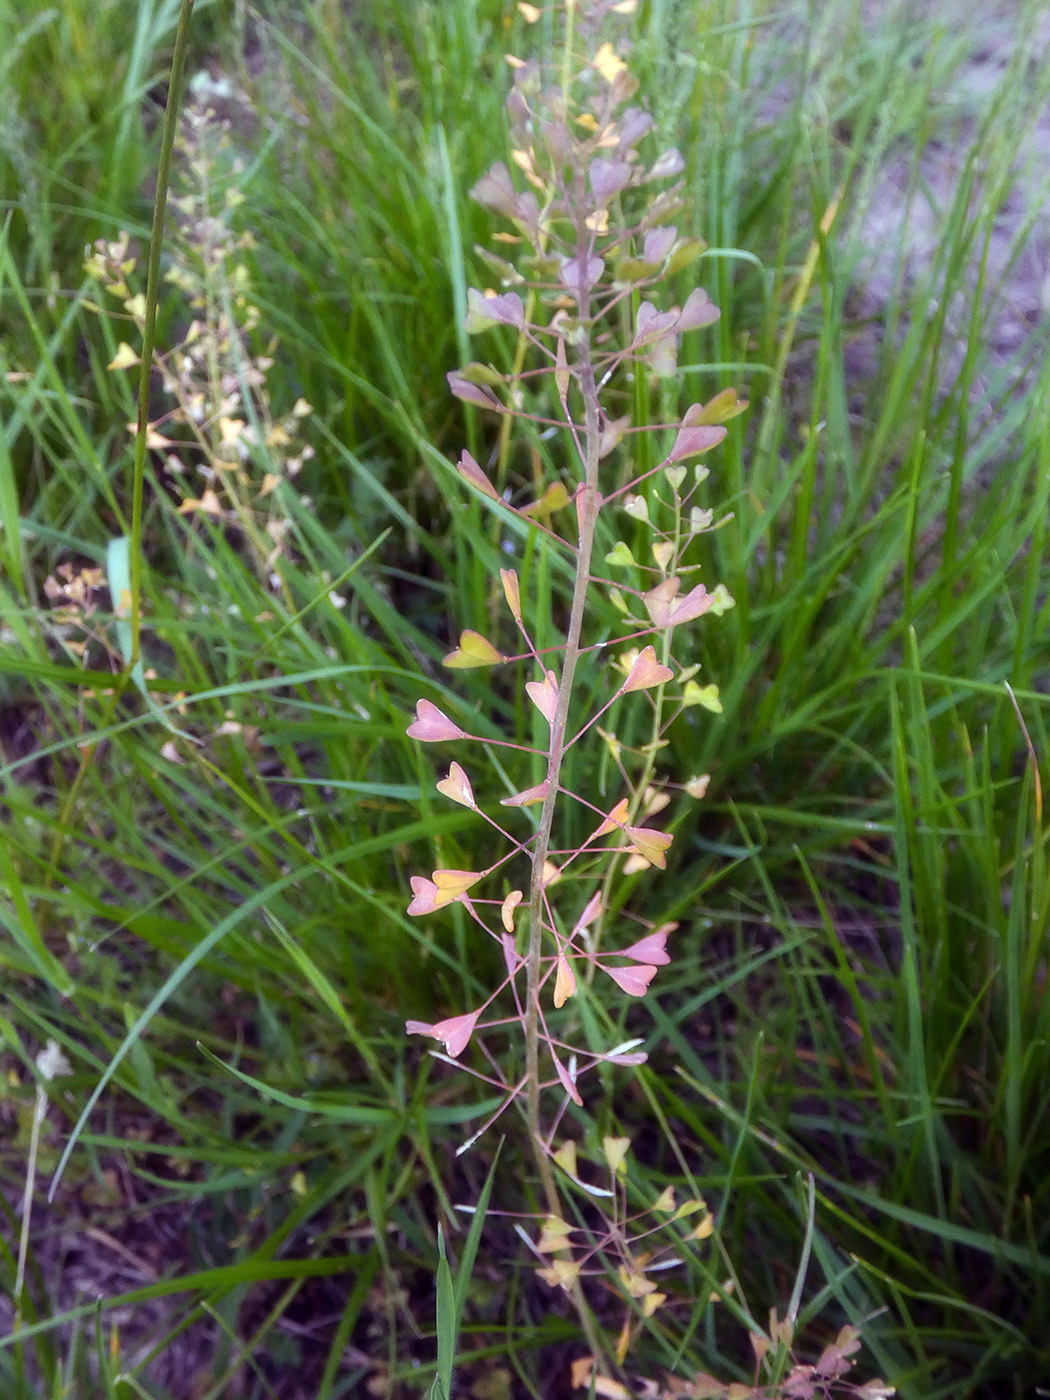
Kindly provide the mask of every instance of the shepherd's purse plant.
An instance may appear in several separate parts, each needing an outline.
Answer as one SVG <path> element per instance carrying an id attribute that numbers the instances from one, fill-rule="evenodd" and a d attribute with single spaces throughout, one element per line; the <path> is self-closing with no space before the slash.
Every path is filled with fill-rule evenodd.
<path id="1" fill-rule="evenodd" d="M 474 868 L 413 875 L 410 914 L 424 917 L 456 903 L 501 951 L 506 975 L 485 1001 L 432 1025 L 410 1020 L 408 1029 L 437 1039 L 452 1060 L 482 1038 L 490 1071 L 509 1102 L 521 1096 L 545 1179 L 550 1145 L 540 1112 L 544 1089 L 580 1104 L 579 1079 L 597 1063 L 640 1064 L 636 1043 L 599 1050 L 566 1042 L 550 1018 L 587 985 L 642 998 L 668 953 L 672 925 L 652 926 L 638 915 L 633 938 L 605 926 L 615 875 L 665 869 L 672 836 L 653 822 L 670 800 L 655 771 L 667 729 L 688 706 L 719 710 L 717 687 L 696 682 L 697 667 L 678 663 L 674 644 L 684 628 L 733 606 L 727 589 L 701 580 L 693 542 L 717 523 L 695 500 L 708 469 L 688 464 L 723 440 L 726 422 L 745 408 L 731 389 L 690 407 L 678 422 L 650 425 L 618 410 L 652 380 L 674 375 L 680 337 L 714 323 L 719 312 L 699 286 L 680 305 L 663 309 L 652 299 L 663 281 L 696 261 L 705 246 L 670 222 L 682 207 L 679 152 L 651 151 L 653 120 L 632 98 L 638 85 L 602 27 L 634 4 L 599 2 L 565 9 L 564 57 L 558 81 L 539 64 L 516 61 L 508 106 L 517 179 L 499 162 L 474 186 L 473 197 L 505 219 L 514 231 L 498 235 L 515 260 L 483 254 L 504 290 L 469 290 L 467 331 L 475 336 L 502 325 L 517 333 L 518 348 L 511 373 L 477 361 L 448 377 L 454 395 L 488 414 L 562 436 L 558 476 L 533 500 L 519 505 L 506 482 L 506 435 L 497 438 L 489 473 L 465 450 L 457 466 L 462 479 L 488 501 L 501 523 L 515 519 L 527 529 L 500 535 L 509 566 L 499 571 L 507 617 L 489 637 L 467 629 L 443 664 L 450 669 L 523 667 L 525 695 L 542 719 L 543 745 L 531 747 L 477 733 L 422 698 L 408 733 L 423 743 L 453 744 L 461 754 L 436 785 L 441 795 L 476 812 L 488 829 Z M 518 546 L 533 530 L 569 562 L 572 598 L 557 646 L 540 648 L 530 598 L 515 564 Z M 504 798 L 507 826 L 476 803 L 468 746 L 509 751 L 526 768 L 521 784 Z M 617 800 L 565 786 L 565 755 L 579 743 L 610 753 L 621 781 Z M 629 697 L 648 705 L 648 742 L 628 747 L 615 734 L 621 702 Z M 660 433 L 665 447 L 657 467 L 631 475 L 632 444 L 639 433 Z M 491 1041 L 508 1030 L 524 1040 L 524 1070 L 507 1076 Z M 581 672 L 589 664 L 606 678 L 607 698 L 591 713 L 581 711 Z M 586 839 L 567 846 L 559 839 L 559 819 L 568 806 L 589 813 Z M 619 528 L 623 521 L 643 527 L 649 554 L 639 559 Z M 684 786 L 693 797 L 702 796 L 707 777 L 699 774 Z M 595 593 L 607 600 L 599 623 L 592 617 Z M 608 635 L 609 600 L 621 625 Z"/>
<path id="2" fill-rule="evenodd" d="M 667 731 L 687 708 L 720 712 L 717 686 L 697 681 L 699 667 L 684 660 L 691 625 L 733 607 L 726 587 L 701 576 L 696 540 L 722 523 L 697 500 L 708 469 L 695 461 L 725 438 L 727 422 L 746 408 L 731 388 L 689 408 L 676 422 L 649 423 L 650 387 L 675 375 L 680 339 L 715 323 L 719 312 L 699 285 L 678 306 L 660 306 L 660 284 L 698 262 L 706 246 L 672 222 L 683 208 L 680 153 L 656 146 L 653 120 L 639 103 L 617 24 L 635 5 L 600 1 L 558 10 L 564 26 L 559 70 L 512 58 L 513 84 L 508 103 L 514 170 L 498 162 L 475 185 L 472 196 L 510 225 L 495 235 L 508 257 L 478 250 L 500 287 L 469 290 L 466 330 L 474 336 L 505 326 L 518 336 L 511 370 L 475 361 L 448 377 L 455 396 L 499 425 L 487 470 L 464 450 L 458 474 L 490 506 L 507 566 L 500 569 L 500 611 L 489 636 L 468 628 L 443 663 L 450 669 L 493 668 L 493 687 L 523 687 L 543 739 L 531 746 L 496 736 L 422 698 L 407 732 L 420 742 L 454 746 L 457 755 L 436 785 L 440 795 L 477 813 L 485 828 L 473 865 L 412 875 L 409 914 L 423 918 L 460 904 L 482 937 L 497 944 L 503 975 L 487 997 L 432 1024 L 409 1019 L 407 1029 L 440 1042 L 439 1058 L 458 1062 L 473 1042 L 485 1062 L 471 1071 L 499 1091 L 500 1107 L 465 1149 L 511 1104 L 520 1099 L 549 1214 L 538 1249 L 557 1256 L 543 1277 L 573 1291 L 584 1266 L 563 1216 L 555 1166 L 580 1185 L 574 1140 L 555 1141 L 568 1103 L 580 1105 L 583 1078 L 599 1065 L 639 1065 L 646 1057 L 637 1038 L 606 1047 L 583 1036 L 573 1000 L 587 995 L 643 997 L 660 967 L 670 963 L 669 941 L 677 926 L 623 910 L 619 885 L 635 873 L 665 870 L 673 836 L 657 822 L 676 789 L 702 799 L 708 775 L 672 784 L 657 771 Z M 509 428 L 516 420 L 538 441 L 557 440 L 556 475 L 521 501 L 509 478 Z M 537 615 L 549 602 L 528 589 L 524 560 L 533 556 L 537 540 L 566 564 L 572 592 L 566 616 Z M 498 820 L 475 798 L 472 753 L 498 753 L 507 817 Z M 565 759 L 578 744 L 595 752 L 575 773 L 609 767 L 618 788 L 568 786 Z M 623 1265 L 628 1297 L 664 1298 L 627 1253 Z M 641 435 L 652 434 L 663 444 L 655 467 L 632 469 Z M 701 1213 L 704 1235 L 713 1228 L 704 1202 L 661 1202 L 665 1215 Z M 627 1150 L 627 1139 L 607 1139 L 604 1154 L 615 1182 Z M 646 706 L 644 724 L 624 720 L 624 704 Z M 502 1053 L 507 1036 L 523 1043 L 523 1054 Z M 536 642 L 554 626 L 560 639 L 549 647 Z M 606 694 L 592 707 L 585 700 L 603 685 Z M 523 4 L 527 21 L 541 15 Z"/>

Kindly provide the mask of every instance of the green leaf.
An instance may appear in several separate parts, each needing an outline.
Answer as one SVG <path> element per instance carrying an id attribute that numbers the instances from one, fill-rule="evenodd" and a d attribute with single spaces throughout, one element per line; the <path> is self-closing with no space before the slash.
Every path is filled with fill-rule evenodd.
<path id="1" fill-rule="evenodd" d="M 443 1231 L 439 1222 L 438 1231 L 439 1262 L 436 1277 L 436 1309 L 437 1375 L 430 1391 L 431 1400 L 451 1400 L 453 1369 L 466 1298 L 477 1254 L 501 1150 L 502 1142 L 496 1151 L 472 1217 L 454 1282 L 447 1258 Z"/>
<path id="2" fill-rule="evenodd" d="M 126 535 L 110 539 L 107 549 L 107 579 L 111 592 L 118 645 L 125 663 L 129 663 L 132 655 L 132 626 L 128 614 L 131 596 L 130 561 L 130 538 Z M 132 670 L 132 680 L 145 695 L 146 689 L 141 659 Z"/>
<path id="3" fill-rule="evenodd" d="M 125 665 L 130 665 L 133 651 L 133 629 L 129 614 L 132 594 L 130 560 L 131 537 L 126 535 L 110 539 L 107 548 L 107 579 L 112 597 L 118 643 Z M 151 713 L 168 731 L 181 737 L 189 738 L 172 723 L 157 704 L 148 688 L 141 659 L 130 670 L 131 679 L 142 694 Z"/>
<path id="4" fill-rule="evenodd" d="M 467 1291 L 472 1274 L 502 1146 L 502 1139 L 497 1148 L 485 1182 L 478 1199 L 463 1249 L 455 1283 L 457 1328 L 461 1324 Z"/>
<path id="5" fill-rule="evenodd" d="M 453 1371 L 458 1337 L 458 1323 L 455 1290 L 446 1254 L 443 1230 L 439 1223 L 438 1236 L 439 1261 L 436 1279 L 436 1304 L 437 1376 L 431 1393 L 440 1396 L 440 1400 L 451 1400 Z"/>

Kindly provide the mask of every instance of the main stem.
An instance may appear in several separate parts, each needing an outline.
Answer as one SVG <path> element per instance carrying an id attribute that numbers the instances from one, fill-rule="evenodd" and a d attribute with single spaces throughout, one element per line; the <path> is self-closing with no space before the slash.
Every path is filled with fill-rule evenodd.
<path id="1" fill-rule="evenodd" d="M 533 855 L 529 911 L 529 936 L 526 966 L 526 1106 L 528 1134 L 551 1216 L 560 1215 L 560 1199 L 540 1125 L 539 1028 L 539 994 L 543 939 L 544 873 L 551 837 L 560 773 L 565 751 L 567 726 L 575 671 L 579 655 L 596 522 L 600 505 L 598 486 L 599 442 L 599 405 L 589 332 L 580 349 L 577 365 L 584 406 L 584 464 L 583 501 L 572 604 L 548 755 L 548 789 L 541 811 L 539 829 Z M 577 1278 L 570 1289 L 586 1338 L 598 1365 L 608 1365 L 603 1344 Z M 578 305 L 581 325 L 588 326 L 590 317 L 590 286 L 583 280 L 587 259 L 585 231 L 581 223 L 577 231 L 577 251 L 580 274 Z"/>
<path id="2" fill-rule="evenodd" d="M 551 728 L 547 775 L 548 789 L 541 811 L 539 828 L 533 856 L 529 912 L 529 937 L 526 965 L 526 1108 L 529 1133 L 551 1212 L 557 1214 L 559 1198 L 541 1132 L 539 1110 L 539 994 L 543 937 L 544 875 L 558 795 L 575 671 L 578 660 L 598 510 L 599 416 L 598 394 L 588 334 L 580 349 L 577 367 L 585 411 L 583 505 L 572 603 L 554 719 Z M 582 278 L 587 261 L 585 235 L 580 231 L 578 259 L 581 275 L 578 304 L 580 324 L 587 326 L 590 315 L 590 289 Z"/>

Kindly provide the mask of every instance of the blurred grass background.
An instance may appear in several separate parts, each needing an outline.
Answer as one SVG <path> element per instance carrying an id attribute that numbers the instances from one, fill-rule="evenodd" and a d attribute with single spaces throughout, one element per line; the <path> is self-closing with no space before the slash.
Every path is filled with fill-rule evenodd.
<path id="1" fill-rule="evenodd" d="M 101 569 L 130 512 L 132 376 L 105 369 L 128 332 L 82 269 L 85 245 L 127 229 L 144 250 L 176 4 L 0 4 L 0 719 L 3 1282 L 13 1288 L 39 1047 L 53 1037 L 70 1058 L 38 1150 L 42 1182 L 102 1073 L 111 1074 L 49 1211 L 38 1189 L 22 1335 L 0 1346 L 0 1387 L 10 1396 L 418 1395 L 431 1378 L 436 1222 L 478 1195 L 497 1137 L 457 1161 L 453 1151 L 487 1111 L 470 1079 L 449 1074 L 403 1037 L 403 1019 L 448 1014 L 487 980 L 465 922 L 406 920 L 407 875 L 471 850 L 471 819 L 432 800 L 433 764 L 403 733 L 419 694 L 508 733 L 527 724 L 519 704 L 436 664 L 459 627 L 486 626 L 499 542 L 448 466 L 464 445 L 491 451 L 492 426 L 450 398 L 444 375 L 472 354 L 461 328 L 466 287 L 492 280 L 473 248 L 492 232 L 468 188 L 505 151 L 505 57 L 537 41 L 513 8 L 496 3 L 198 4 L 190 101 L 229 121 L 233 228 L 253 236 L 245 255 L 275 413 L 306 399 L 312 458 L 276 491 L 285 538 L 277 588 L 239 533 L 180 505 L 160 452 L 147 477 L 146 655 L 163 718 L 133 690 L 107 695 L 112 601 L 100 583 L 90 642 L 54 601 L 60 566 Z M 649 1067 L 599 1083 L 571 1121 L 582 1144 L 615 1130 L 635 1136 L 631 1190 L 645 1203 L 670 1183 L 701 1188 L 718 1215 L 717 1247 L 684 1257 L 674 1322 L 641 1325 L 628 1362 L 634 1375 L 751 1375 L 744 1320 L 787 1305 L 806 1233 L 804 1173 L 815 1175 L 816 1217 L 802 1314 L 814 1352 L 844 1319 L 864 1324 L 865 1362 L 908 1397 L 1029 1396 L 1050 1376 L 1050 1068 L 1046 822 L 1050 392 L 1046 294 L 1032 269 L 1048 217 L 1038 155 L 1050 80 L 1044 7 L 646 0 L 632 62 L 662 134 L 685 154 L 689 224 L 711 244 L 698 273 L 723 314 L 681 373 L 640 406 L 658 421 L 729 386 L 752 401 L 710 463 L 709 503 L 734 519 L 707 540 L 705 565 L 731 588 L 738 607 L 696 637 L 695 659 L 721 688 L 724 714 L 679 722 L 662 767 L 674 782 L 711 772 L 707 799 L 679 814 L 668 878 L 629 890 L 634 909 L 680 922 L 673 963 L 639 1009 L 594 1009 L 648 1042 Z M 580 1352 L 575 1324 L 498 1223 L 476 1266 L 461 1385 L 547 1397 L 553 1368 Z M 493 1204 L 511 1212 L 531 1207 L 511 1124 Z M 557 612 L 566 582 L 541 543 L 519 541 L 532 584 Z M 551 444 L 523 437 L 510 454 L 512 485 L 559 470 Z M 160 345 L 184 335 L 193 311 L 174 284 L 161 302 Z M 734 1308 L 708 1296 L 731 1271 Z M 171 723 L 204 742 L 172 746 Z"/>

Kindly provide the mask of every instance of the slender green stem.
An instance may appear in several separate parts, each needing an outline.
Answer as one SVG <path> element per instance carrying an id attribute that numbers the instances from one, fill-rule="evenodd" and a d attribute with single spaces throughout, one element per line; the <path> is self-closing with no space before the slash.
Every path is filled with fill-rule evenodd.
<path id="1" fill-rule="evenodd" d="M 130 553 L 130 598 L 131 652 L 127 670 L 133 671 L 140 659 L 142 559 L 142 521 L 151 375 L 155 340 L 161 250 L 172 157 L 180 104 L 193 0 L 182 0 L 175 40 L 158 169 L 147 273 L 146 307 L 139 384 L 137 426 L 133 472 Z"/>

